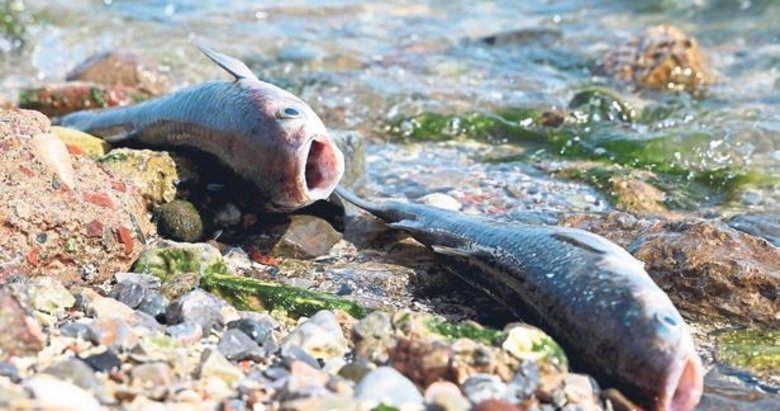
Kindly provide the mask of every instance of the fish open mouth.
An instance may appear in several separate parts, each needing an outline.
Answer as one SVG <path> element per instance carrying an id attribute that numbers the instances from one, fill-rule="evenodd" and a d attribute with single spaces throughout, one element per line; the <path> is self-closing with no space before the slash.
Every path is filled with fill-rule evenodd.
<path id="1" fill-rule="evenodd" d="M 327 198 L 338 183 L 343 172 L 343 156 L 329 139 L 319 137 L 315 137 L 312 141 L 309 147 L 305 165 L 305 170 L 304 175 L 306 187 L 311 198 L 316 200 Z"/>
<path id="2" fill-rule="evenodd" d="M 698 403 L 703 391 L 702 381 L 703 367 L 700 359 L 695 352 L 692 352 L 682 360 L 684 362 L 678 375 L 672 375 L 669 381 L 670 385 L 668 391 L 672 392 L 671 397 L 668 401 L 668 405 L 665 409 L 672 411 L 688 411 L 693 410 Z"/>

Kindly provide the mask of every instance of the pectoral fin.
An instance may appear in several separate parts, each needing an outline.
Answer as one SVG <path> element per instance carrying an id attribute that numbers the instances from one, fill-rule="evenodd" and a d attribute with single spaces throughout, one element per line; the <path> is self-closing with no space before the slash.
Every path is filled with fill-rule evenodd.
<path id="1" fill-rule="evenodd" d="M 207 46 L 201 40 L 194 40 L 194 45 L 210 59 L 222 68 L 227 71 L 237 79 L 235 80 L 247 79 L 258 80 L 255 74 L 241 61 L 237 59 L 215 51 Z"/>

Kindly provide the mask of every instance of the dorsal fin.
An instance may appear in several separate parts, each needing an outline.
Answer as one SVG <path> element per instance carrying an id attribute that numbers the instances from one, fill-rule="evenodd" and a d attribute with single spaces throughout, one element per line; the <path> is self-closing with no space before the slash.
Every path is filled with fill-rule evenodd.
<path id="1" fill-rule="evenodd" d="M 245 79 L 249 79 L 258 80 L 255 74 L 241 61 L 235 58 L 215 51 L 207 46 L 201 40 L 196 40 L 192 43 L 210 59 L 222 68 L 226 70 L 238 80 Z"/>

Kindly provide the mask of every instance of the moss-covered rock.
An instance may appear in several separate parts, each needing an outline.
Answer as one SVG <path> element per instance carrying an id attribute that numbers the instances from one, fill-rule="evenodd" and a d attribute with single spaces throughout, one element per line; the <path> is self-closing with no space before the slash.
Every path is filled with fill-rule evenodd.
<path id="1" fill-rule="evenodd" d="M 176 188 L 175 184 L 178 179 L 176 164 L 168 153 L 148 150 L 138 150 L 122 148 L 113 150 L 98 159 L 103 166 L 115 174 L 129 179 L 139 187 L 144 198 L 152 205 L 157 205 L 172 201 L 176 195 Z"/>
<path id="2" fill-rule="evenodd" d="M 717 335 L 717 356 L 718 360 L 729 365 L 747 370 L 754 373 L 760 377 L 773 377 L 780 383 L 780 329 L 776 328 L 768 329 L 743 329 L 724 332 Z"/>
<path id="3" fill-rule="evenodd" d="M 135 263 L 133 268 L 135 272 L 149 274 L 156 276 L 164 283 L 176 275 L 186 273 L 194 273 L 202 277 L 214 274 L 227 274 L 227 267 L 219 251 L 211 245 L 203 243 L 178 243 L 173 241 L 163 240 L 143 251 Z"/>
<path id="4" fill-rule="evenodd" d="M 629 123 L 634 121 L 637 114 L 635 109 L 629 104 L 617 93 L 611 90 L 603 88 L 593 87 L 577 92 L 573 97 L 568 106 L 575 111 L 575 116 L 584 122 L 620 121 Z"/>
<path id="5" fill-rule="evenodd" d="M 193 204 L 184 200 L 174 200 L 174 201 L 164 204 L 157 208 L 156 212 L 158 232 L 162 235 L 175 241 L 194 242 L 198 241 L 203 235 L 204 226 L 200 214 Z"/>

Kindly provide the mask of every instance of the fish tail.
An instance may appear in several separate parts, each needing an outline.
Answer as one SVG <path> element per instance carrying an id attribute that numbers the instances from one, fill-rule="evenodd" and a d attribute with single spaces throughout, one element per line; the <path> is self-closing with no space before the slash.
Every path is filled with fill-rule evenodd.
<path id="1" fill-rule="evenodd" d="M 131 137 L 134 133 L 134 128 L 130 114 L 132 107 L 119 107 L 110 109 L 98 110 L 84 110 L 68 114 L 60 118 L 56 123 L 61 126 L 71 128 L 101 137 L 110 142 L 116 142 L 125 140 Z"/>

